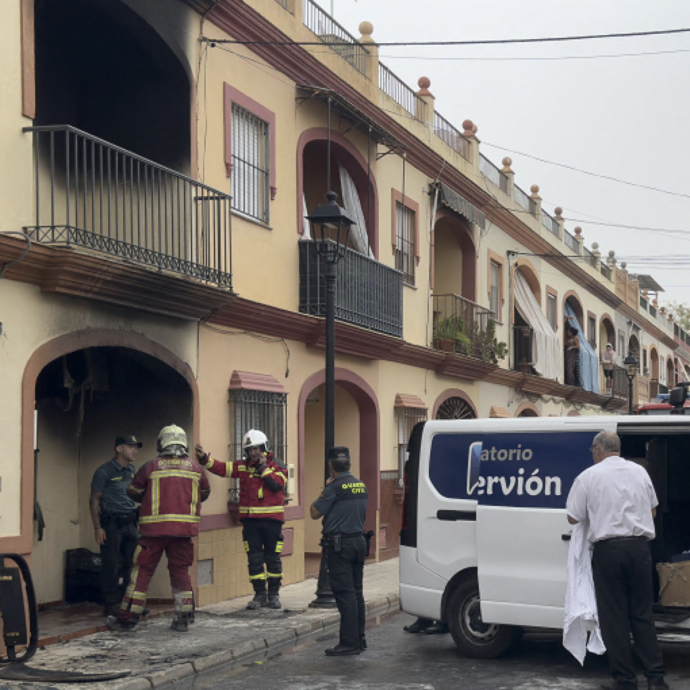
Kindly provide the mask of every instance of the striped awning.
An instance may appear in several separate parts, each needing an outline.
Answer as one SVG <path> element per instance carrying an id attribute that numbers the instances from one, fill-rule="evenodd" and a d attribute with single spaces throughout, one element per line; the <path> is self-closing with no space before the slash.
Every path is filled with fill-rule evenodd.
<path id="1" fill-rule="evenodd" d="M 445 184 L 441 183 L 441 199 L 442 203 L 463 216 L 473 223 L 477 225 L 482 229 L 485 229 L 486 223 L 486 217 L 480 210 L 465 199 L 459 194 Z"/>

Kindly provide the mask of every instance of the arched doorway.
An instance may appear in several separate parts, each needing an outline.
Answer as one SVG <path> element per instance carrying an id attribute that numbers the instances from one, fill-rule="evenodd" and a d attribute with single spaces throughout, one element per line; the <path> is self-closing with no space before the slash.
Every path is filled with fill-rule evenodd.
<path id="1" fill-rule="evenodd" d="M 642 367 L 641 356 L 640 344 L 638 339 L 635 334 L 631 334 L 628 341 L 628 353 L 624 356 L 630 355 L 634 356 L 638 363 L 638 367 L 640 371 Z"/>
<path id="2" fill-rule="evenodd" d="M 600 320 L 599 331 L 599 340 L 600 350 L 604 351 L 607 343 L 610 343 L 615 352 L 616 348 L 615 328 L 611 317 L 607 315 L 603 315 Z"/>
<path id="3" fill-rule="evenodd" d="M 542 301 L 541 287 L 538 276 L 534 267 L 528 260 L 520 258 L 512 270 L 511 281 L 514 286 L 511 308 L 511 317 L 513 326 L 512 339 L 512 368 L 525 374 L 536 373 L 535 327 L 540 328 L 540 316 Z M 557 337 L 550 325 L 545 325 L 546 329 L 551 332 L 551 340 L 554 351 L 559 347 Z"/>
<path id="4" fill-rule="evenodd" d="M 521 404 L 516 410 L 515 417 L 520 418 L 532 418 L 541 416 L 540 412 L 538 408 L 535 404 L 526 401 Z"/>
<path id="5" fill-rule="evenodd" d="M 669 356 L 666 360 L 666 385 L 669 390 L 675 387 L 677 382 L 676 381 L 675 370 L 674 366 L 673 357 Z"/>
<path id="6" fill-rule="evenodd" d="M 135 464 L 139 466 L 156 455 L 156 438 L 161 427 L 174 422 L 186 429 L 190 446 L 194 441 L 196 430 L 196 384 L 190 368 L 169 351 L 138 334 L 94 330 L 61 337 L 44 345 L 31 358 L 24 374 L 23 481 L 29 482 L 31 492 L 22 496 L 23 519 L 27 505 L 32 513 L 35 500 L 40 507 L 47 526 L 41 539 L 38 530 L 27 531 L 32 536 L 27 551 L 31 555 L 38 600 L 44 605 L 63 601 L 65 555 L 68 550 L 82 548 L 98 553 L 89 508 L 89 488 L 94 471 L 113 457 L 114 440 L 117 435 L 134 434 L 145 444 Z M 166 572 L 161 568 L 152 585 L 151 597 L 170 598 Z M 83 593 L 90 602 L 99 595 L 97 591 Z"/>
<path id="7" fill-rule="evenodd" d="M 448 389 L 441 394 L 434 403 L 432 419 L 445 420 L 453 420 L 474 419 L 478 417 L 475 405 L 469 396 L 465 392 L 458 389 Z"/>
<path id="8" fill-rule="evenodd" d="M 325 195 L 327 191 L 334 191 L 338 196 L 337 203 L 343 207 L 347 204 L 343 184 L 350 188 L 351 199 L 357 198 L 362 212 L 366 227 L 366 236 L 363 241 L 367 241 L 372 255 L 378 258 L 378 196 L 376 183 L 373 173 L 369 171 L 367 160 L 352 142 L 343 135 L 334 131 L 330 132 L 331 148 L 330 190 L 326 190 L 328 131 L 324 128 L 313 128 L 302 133 L 297 146 L 297 184 L 302 193 L 298 198 L 299 233 L 303 232 L 305 211 L 309 214 L 317 207 L 325 203 Z M 366 254 L 365 247 L 359 246 L 355 232 L 350 232 L 349 247 Z"/>
<path id="9" fill-rule="evenodd" d="M 187 62 L 183 62 L 166 41 L 136 12 L 120 1 L 98 2 L 91 0 L 42 0 L 35 3 L 36 98 L 36 125 L 70 125 L 125 149 L 186 174 L 191 172 L 191 71 Z M 179 26 L 179 35 L 171 37 L 173 45 L 186 45 L 186 27 Z M 57 156 L 62 152 L 56 141 Z"/>
<path id="10" fill-rule="evenodd" d="M 335 444 L 349 447 L 352 461 L 352 472 L 366 484 L 369 497 L 366 525 L 367 529 L 375 530 L 378 511 L 380 507 L 380 467 L 379 446 L 380 424 L 378 402 L 374 391 L 364 379 L 349 370 L 336 367 L 335 374 L 336 385 L 335 396 Z M 299 499 L 301 505 L 308 506 L 319 494 L 323 486 L 325 469 L 324 449 L 325 399 L 325 372 L 321 370 L 309 377 L 302 386 L 298 404 L 298 443 Z M 320 549 L 321 521 L 310 520 L 307 515 L 305 522 L 305 577 L 318 572 Z M 372 556 L 376 551 L 378 539 L 376 533 L 372 545 Z"/>
<path id="11" fill-rule="evenodd" d="M 659 355 L 656 347 L 652 346 L 649 351 L 650 355 L 650 399 L 656 398 L 659 393 L 659 377 L 660 373 L 659 362 Z"/>
<path id="12" fill-rule="evenodd" d="M 476 249 L 472 233 L 472 227 L 464 218 L 446 209 L 442 209 L 437 212 L 432 236 L 433 254 L 433 292 L 436 299 L 442 296 L 459 296 L 476 303 Z"/>

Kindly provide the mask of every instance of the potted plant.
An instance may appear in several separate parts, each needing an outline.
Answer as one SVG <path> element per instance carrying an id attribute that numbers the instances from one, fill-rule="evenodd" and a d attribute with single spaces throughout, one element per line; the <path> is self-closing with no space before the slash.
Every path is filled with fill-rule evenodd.
<path id="1" fill-rule="evenodd" d="M 461 330 L 458 317 L 453 316 L 443 318 L 438 321 L 434 330 L 434 348 L 446 352 L 455 352 L 455 340 L 457 333 Z"/>

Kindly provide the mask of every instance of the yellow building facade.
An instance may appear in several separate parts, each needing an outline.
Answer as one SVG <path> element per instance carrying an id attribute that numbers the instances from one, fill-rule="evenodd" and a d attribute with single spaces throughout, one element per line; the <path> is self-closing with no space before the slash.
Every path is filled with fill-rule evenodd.
<path id="1" fill-rule="evenodd" d="M 379 61 L 371 24 L 353 38 L 311 0 L 168 0 L 164 12 L 155 0 L 10 1 L 3 9 L 0 140 L 5 160 L 0 187 L 0 285 L 2 429 L 0 548 L 30 556 L 42 605 L 63 601 L 66 550 L 97 549 L 87 507 L 92 471 L 111 457 L 114 436 L 132 432 L 145 442 L 138 460 L 153 458 L 157 433 L 165 424 L 177 423 L 222 461 L 238 459 L 241 436 L 251 425 L 265 430 L 290 476 L 285 529 L 285 582 L 297 582 L 312 574 L 319 547 L 319 524 L 308 519 L 308 507 L 323 486 L 324 382 L 324 296 L 318 238 L 306 218 L 332 189 L 356 224 L 337 270 L 335 444 L 351 447 L 354 471 L 370 488 L 368 526 L 375 531 L 374 559 L 397 556 L 405 444 L 412 425 L 420 419 L 613 413 L 627 407 L 627 380 L 620 366 L 609 391 L 597 355 L 611 341 L 622 359 L 632 351 L 640 362 L 634 402 L 647 402 L 685 376 L 690 339 L 646 293 L 655 286 L 629 275 L 614 257 L 585 246 L 580 228 L 567 229 L 559 209 L 551 216 L 542 210 L 538 186 L 518 185 L 508 157 L 497 166 L 483 156 L 475 124 L 441 116 L 429 78 L 411 89 Z M 210 603 L 250 593 L 233 483 L 212 476 L 212 495 L 203 507 L 195 570 L 198 603 Z M 563 350 L 566 304 L 594 352 L 589 385 L 567 383 Z M 548 329 L 558 357 L 550 376 L 539 375 L 535 344 Z M 165 570 L 158 571 L 150 596 L 168 598 Z"/>

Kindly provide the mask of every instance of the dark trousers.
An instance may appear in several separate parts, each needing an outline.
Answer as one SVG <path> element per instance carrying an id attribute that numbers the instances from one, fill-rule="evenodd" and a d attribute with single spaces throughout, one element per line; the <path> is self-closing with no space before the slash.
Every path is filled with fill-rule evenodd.
<path id="1" fill-rule="evenodd" d="M 264 591 L 268 581 L 268 591 L 272 593 L 278 593 L 283 575 L 281 556 L 283 545 L 282 524 L 279 520 L 256 518 L 252 518 L 243 520 L 243 538 L 248 559 L 249 577 L 255 591 Z"/>
<path id="2" fill-rule="evenodd" d="M 330 584 L 341 617 L 340 626 L 340 644 L 346 647 L 359 649 L 359 638 L 365 634 L 365 605 L 363 595 L 363 571 L 367 548 L 366 540 L 362 534 L 354 537 L 342 538 L 340 552 L 335 552 L 332 543 L 328 548 L 328 564 Z"/>
<path id="3" fill-rule="evenodd" d="M 101 523 L 106 535 L 106 542 L 100 546 L 101 558 L 101 587 L 105 606 L 120 604 L 129 581 L 133 557 L 139 536 L 135 516 L 131 520 L 112 518 L 103 518 Z"/>
<path id="4" fill-rule="evenodd" d="M 592 567 L 600 625 L 608 656 L 611 676 L 622 687 L 637 688 L 637 677 L 630 636 L 631 632 L 635 645 L 635 651 L 643 667 L 645 676 L 649 679 L 659 679 L 666 676 L 656 634 L 652 605 L 653 601 L 652 568 L 650 548 L 647 540 L 643 538 L 602 540 L 594 544 Z"/>

